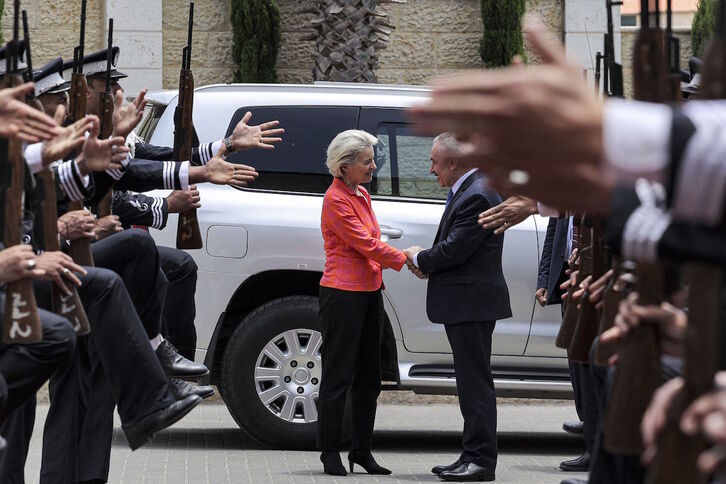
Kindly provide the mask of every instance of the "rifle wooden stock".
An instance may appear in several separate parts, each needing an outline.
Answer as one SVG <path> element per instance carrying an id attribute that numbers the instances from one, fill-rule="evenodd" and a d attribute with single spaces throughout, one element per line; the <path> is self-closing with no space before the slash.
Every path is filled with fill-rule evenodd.
<path id="1" fill-rule="evenodd" d="M 698 457 L 708 446 L 701 436 L 687 436 L 680 430 L 680 418 L 685 409 L 697 398 L 714 387 L 714 378 L 719 366 L 721 302 L 723 284 L 721 268 L 698 263 L 689 263 L 685 269 L 687 282 L 689 289 L 689 309 L 688 322 L 684 344 L 684 387 L 669 409 L 666 426 L 659 439 L 658 452 L 654 461 L 649 468 L 646 483 L 688 484 L 700 482 L 705 483 L 710 480 L 700 474 L 697 464 Z"/>
<path id="2" fill-rule="evenodd" d="M 586 292 L 580 302 L 581 307 L 568 353 L 569 360 L 581 363 L 589 363 L 590 348 L 597 335 L 600 312 L 589 299 L 589 293 Z M 600 278 L 606 271 L 607 263 L 607 256 L 605 246 L 605 238 L 602 220 L 597 219 L 586 224 L 591 226 L 591 243 L 587 262 L 582 265 L 586 267 L 584 277 L 591 275 L 593 282 Z"/>
<path id="3" fill-rule="evenodd" d="M 613 276 L 605 290 L 603 296 L 603 305 L 602 312 L 599 324 L 598 336 L 612 327 L 619 310 L 619 305 L 625 298 L 632 289 L 625 281 L 620 281 L 621 277 L 625 277 L 626 274 L 632 274 L 635 265 L 629 262 L 622 265 L 618 257 L 613 257 L 612 267 L 614 271 Z M 615 352 L 613 347 L 600 344 L 596 348 L 594 356 L 594 363 L 599 366 L 606 367 L 610 358 Z"/>
<path id="4" fill-rule="evenodd" d="M 584 278 L 581 271 L 578 271 L 576 283 L 568 288 L 565 309 L 560 329 L 557 336 L 555 344 L 558 348 L 567 349 L 570 347 L 575 330 L 578 316 L 577 304 L 572 304 L 572 293 L 577 289 Z M 585 230 L 581 227 L 579 217 L 573 217 L 573 234 L 576 229 L 578 236 L 578 241 L 573 240 L 573 251 L 576 245 L 579 251 L 580 265 L 578 269 L 582 269 L 583 254 L 589 246 L 591 236 L 590 231 Z"/>
<path id="5" fill-rule="evenodd" d="M 112 120 L 114 108 L 114 100 L 113 95 L 109 92 L 100 93 L 99 106 L 99 111 L 101 123 L 99 134 L 99 139 L 108 139 L 113 133 L 113 122 Z M 108 192 L 102 197 L 98 204 L 97 211 L 97 216 L 101 218 L 112 214 L 112 187 Z M 109 56 L 111 55 L 109 46 Z"/>
<path id="6" fill-rule="evenodd" d="M 34 343 L 42 340 L 42 330 L 31 279 L 23 279 L 8 284 L 6 290 L 6 299 L 2 341 L 7 344 L 20 343 Z M 7 158 L 5 162 L 10 174 L 9 179 L 10 183 L 5 192 L 5 199 L 3 233 L 3 241 L 6 248 L 20 244 L 22 235 L 21 231 L 23 216 L 23 206 L 26 163 L 23 154 L 23 149 L 21 141 L 5 140 L 2 149 Z M 6 74 L 2 88 L 19 86 L 23 82 L 19 76 L 12 74 Z"/>
<path id="7" fill-rule="evenodd" d="M 88 90 L 86 78 L 82 73 L 73 73 L 71 81 L 70 104 L 70 121 L 74 122 L 84 117 L 87 112 L 87 92 Z M 89 238 L 80 238 L 70 242 L 69 254 L 77 264 L 84 266 L 94 266 L 91 250 Z M 73 201 L 68 204 L 69 211 L 84 209 L 83 201 Z"/>
<path id="8" fill-rule="evenodd" d="M 45 168 L 36 177 L 43 185 L 44 198 L 42 204 L 42 215 L 44 246 L 44 251 L 60 251 L 57 229 L 57 207 L 55 193 L 55 184 L 52 170 Z M 89 334 L 90 330 L 90 324 L 79 297 L 76 287 L 72 284 L 66 285 L 71 291 L 71 295 L 65 295 L 54 282 L 52 292 L 53 312 L 67 319 L 73 324 L 76 331 L 79 335 Z"/>
<path id="9" fill-rule="evenodd" d="M 666 426 L 659 439 L 658 451 L 647 475 L 647 483 L 669 482 L 675 484 L 705 483 L 710 480 L 701 475 L 697 467 L 698 456 L 707 448 L 706 444 L 700 436 L 685 436 L 680 429 L 680 417 L 691 402 L 713 388 L 715 375 L 719 367 L 720 347 L 722 339 L 720 320 L 722 316 L 723 273 L 721 268 L 690 262 L 683 266 L 689 291 L 689 311 L 684 348 L 684 387 L 669 410 Z M 720 0 L 719 5 L 717 34 L 706 49 L 702 81 L 698 97 L 702 99 L 726 99 L 726 7 L 726 1 Z"/>
<path id="10" fill-rule="evenodd" d="M 640 422 L 653 394 L 662 382 L 658 331 L 656 325 L 643 320 L 640 325 L 632 329 L 627 337 L 623 339 L 617 350 L 618 357 L 613 384 L 603 422 L 603 430 L 605 434 L 605 446 L 610 452 L 621 455 L 640 455 L 643 450 Z M 639 295 L 638 304 L 645 305 L 652 304 L 659 305 L 664 299 L 664 272 L 662 264 L 654 263 L 639 263 L 635 271 Z"/>
<path id="11" fill-rule="evenodd" d="M 179 101 L 175 113 L 175 127 L 174 160 L 191 160 L 193 131 L 192 112 L 194 89 L 194 79 L 190 70 L 182 69 L 180 76 Z M 196 208 L 179 214 L 179 219 L 177 230 L 176 248 L 181 249 L 199 249 L 203 247 L 203 243 L 199 226 Z"/>

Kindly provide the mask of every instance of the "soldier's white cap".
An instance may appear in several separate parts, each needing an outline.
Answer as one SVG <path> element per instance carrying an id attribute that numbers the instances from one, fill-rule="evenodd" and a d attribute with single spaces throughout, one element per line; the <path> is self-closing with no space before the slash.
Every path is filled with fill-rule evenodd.
<path id="1" fill-rule="evenodd" d="M 107 61 L 109 51 L 107 48 L 84 56 L 83 63 L 83 72 L 87 78 L 94 77 L 105 77 L 106 73 Z M 111 68 L 110 75 L 111 79 L 119 79 L 129 77 L 124 73 L 116 70 L 116 67 L 120 53 L 120 48 L 116 46 L 111 49 Z M 63 73 L 64 77 L 67 81 L 71 80 L 73 63 L 72 61 L 66 61 L 63 65 Z"/>
<path id="2" fill-rule="evenodd" d="M 59 56 L 33 73 L 33 77 L 35 84 L 35 93 L 36 97 L 45 94 L 50 94 L 64 92 L 70 90 L 70 83 L 65 81 L 62 75 L 63 69 L 63 59 Z"/>

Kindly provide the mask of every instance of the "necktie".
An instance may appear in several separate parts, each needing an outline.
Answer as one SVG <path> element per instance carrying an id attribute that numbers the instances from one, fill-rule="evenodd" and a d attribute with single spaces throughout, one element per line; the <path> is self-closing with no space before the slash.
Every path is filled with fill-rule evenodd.
<path id="1" fill-rule="evenodd" d="M 452 200 L 453 196 L 453 190 L 450 189 L 448 192 L 445 206 L 445 210 L 449 206 Z"/>

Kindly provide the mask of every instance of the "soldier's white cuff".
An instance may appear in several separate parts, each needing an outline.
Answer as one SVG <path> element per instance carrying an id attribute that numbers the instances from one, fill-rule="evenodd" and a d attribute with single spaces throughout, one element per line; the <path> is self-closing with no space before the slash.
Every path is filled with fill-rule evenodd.
<path id="1" fill-rule="evenodd" d="M 88 188 L 90 184 L 90 177 L 88 174 L 84 175 L 82 175 L 79 167 L 77 162 L 73 159 L 73 169 L 75 174 L 81 181 L 84 188 Z"/>
<path id="2" fill-rule="evenodd" d="M 36 174 L 43 170 L 42 149 L 42 142 L 27 145 L 24 151 L 24 155 L 27 165 L 29 169 L 32 174 Z"/>
<path id="3" fill-rule="evenodd" d="M 84 182 L 76 165 L 75 160 L 71 160 L 62 162 L 57 165 L 57 179 L 62 189 L 68 198 L 73 201 L 77 201 L 85 199 L 85 195 L 83 182 Z"/>
<path id="4" fill-rule="evenodd" d="M 611 99 L 605 103 L 603 117 L 603 147 L 606 166 L 622 181 L 632 181 L 641 177 L 660 182 L 664 180 L 666 170 L 669 160 L 669 147 L 672 116 L 672 109 L 665 105 L 616 99 Z"/>
<path id="5" fill-rule="evenodd" d="M 642 204 L 629 216 L 624 228 L 622 238 L 623 256 L 627 259 L 638 261 L 651 262 L 658 258 L 658 243 L 671 222 L 671 216 L 661 206 L 665 194 L 662 186 L 650 183 L 641 179 L 636 182 L 636 191 Z"/>
<path id="6" fill-rule="evenodd" d="M 199 165 L 206 165 L 211 158 L 217 153 L 221 147 L 222 142 L 220 141 L 210 143 L 201 143 L 198 149 Z"/>
<path id="7" fill-rule="evenodd" d="M 164 198 L 160 197 L 153 197 L 151 205 L 152 219 L 152 223 L 150 227 L 156 229 L 161 229 L 165 227 L 165 222 L 163 212 L 163 208 Z"/>
<path id="8" fill-rule="evenodd" d="M 179 170 L 179 174 L 180 190 L 184 190 L 188 189 L 189 185 L 189 162 L 185 161 L 180 164 Z"/>

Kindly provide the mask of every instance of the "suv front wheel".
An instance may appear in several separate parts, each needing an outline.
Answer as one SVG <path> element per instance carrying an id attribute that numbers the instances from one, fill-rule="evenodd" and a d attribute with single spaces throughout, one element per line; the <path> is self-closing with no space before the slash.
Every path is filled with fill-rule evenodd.
<path id="1" fill-rule="evenodd" d="M 280 448 L 314 448 L 316 439 L 317 405 L 321 373 L 321 349 L 322 339 L 319 327 L 317 298 L 306 296 L 293 296 L 276 299 L 261 306 L 248 314 L 235 330 L 227 344 L 223 357 L 221 379 L 222 393 L 230 413 L 243 430 L 261 442 Z"/>

